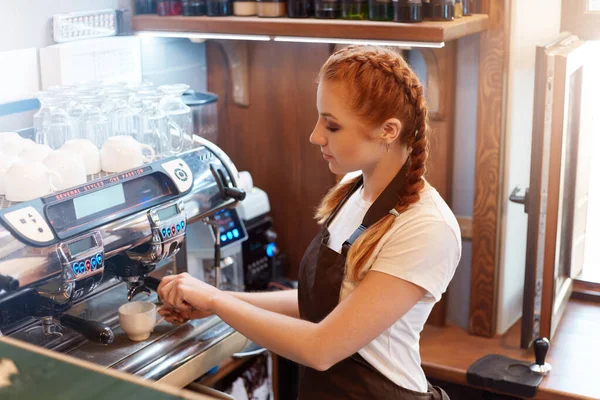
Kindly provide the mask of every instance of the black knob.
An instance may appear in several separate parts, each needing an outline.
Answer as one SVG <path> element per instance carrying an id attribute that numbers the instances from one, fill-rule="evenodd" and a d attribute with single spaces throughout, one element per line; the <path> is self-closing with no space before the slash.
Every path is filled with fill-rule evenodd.
<path id="1" fill-rule="evenodd" d="M 148 276 L 144 278 L 144 285 L 148 288 L 156 292 L 161 282 L 161 280 L 150 276 Z"/>
<path id="2" fill-rule="evenodd" d="M 545 365 L 545 361 L 549 347 L 550 343 L 547 338 L 543 337 L 544 338 L 538 338 L 533 342 L 536 362 L 537 365 Z"/>
<path id="3" fill-rule="evenodd" d="M 104 344 L 111 344 L 114 340 L 114 334 L 110 327 L 98 321 L 90 321 L 75 317 L 64 313 L 59 320 L 61 325 L 68 327 L 79 332 L 84 335 L 87 339 Z"/>
<path id="4" fill-rule="evenodd" d="M 14 292 L 18 289 L 20 285 L 18 280 L 11 277 L 10 276 L 0 275 L 0 291 L 4 290 L 10 293 Z"/>
<path id="5" fill-rule="evenodd" d="M 246 192 L 242 189 L 241 189 L 234 187 L 225 187 L 224 190 L 225 194 L 229 197 L 239 201 L 243 201 L 244 200 L 246 196 Z"/>

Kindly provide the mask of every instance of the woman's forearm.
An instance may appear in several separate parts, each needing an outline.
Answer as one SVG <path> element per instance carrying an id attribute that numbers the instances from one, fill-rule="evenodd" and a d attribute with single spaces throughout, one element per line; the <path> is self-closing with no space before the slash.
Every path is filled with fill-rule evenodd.
<path id="1" fill-rule="evenodd" d="M 229 294 L 237 298 L 260 308 L 281 314 L 296 318 L 299 318 L 298 297 L 298 293 L 297 289 L 291 289 L 289 290 L 285 290 L 270 292 L 226 292 Z"/>

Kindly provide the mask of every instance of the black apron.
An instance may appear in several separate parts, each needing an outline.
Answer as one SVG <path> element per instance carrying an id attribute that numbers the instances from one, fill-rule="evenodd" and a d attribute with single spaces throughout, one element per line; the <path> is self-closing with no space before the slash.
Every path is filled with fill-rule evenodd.
<path id="1" fill-rule="evenodd" d="M 398 189 L 404 185 L 408 162 L 384 191 L 369 208 L 361 225 L 342 246 L 342 255 L 327 246 L 330 236 L 327 226 L 350 196 L 362 185 L 362 178 L 331 214 L 304 254 L 299 269 L 299 280 L 298 299 L 300 315 L 302 319 L 317 323 L 324 319 L 338 304 L 345 271 L 346 256 L 350 247 L 362 232 L 387 214 L 398 202 Z M 320 371 L 300 365 L 299 400 L 337 399 L 378 400 L 392 399 L 413 400 L 450 400 L 442 389 L 428 385 L 428 392 L 417 392 L 400 387 L 373 367 L 357 353 L 334 365 L 326 371 Z"/>

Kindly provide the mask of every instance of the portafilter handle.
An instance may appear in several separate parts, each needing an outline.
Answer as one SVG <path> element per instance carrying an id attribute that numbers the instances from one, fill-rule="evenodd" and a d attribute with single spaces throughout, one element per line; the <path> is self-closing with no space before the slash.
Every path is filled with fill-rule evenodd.
<path id="1" fill-rule="evenodd" d="M 161 280 L 150 276 L 146 276 L 143 280 L 146 287 L 156 292 L 161 282 Z"/>
<path id="2" fill-rule="evenodd" d="M 60 324 L 66 327 L 68 327 L 83 334 L 87 339 L 104 344 L 111 344 L 114 340 L 114 333 L 110 327 L 98 321 L 90 321 L 86 320 L 66 314 L 63 314 L 59 319 Z"/>
<path id="3" fill-rule="evenodd" d="M 19 289 L 20 284 L 18 280 L 11 277 L 10 276 L 0 275 L 0 291 L 4 290 L 8 292 L 9 293 L 14 292 Z"/>

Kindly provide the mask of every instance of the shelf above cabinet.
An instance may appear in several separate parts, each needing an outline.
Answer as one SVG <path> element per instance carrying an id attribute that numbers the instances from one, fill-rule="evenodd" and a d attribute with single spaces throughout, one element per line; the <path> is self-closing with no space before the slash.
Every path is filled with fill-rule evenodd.
<path id="1" fill-rule="evenodd" d="M 133 29 L 138 32 L 145 31 L 176 33 L 187 33 L 227 35 L 261 35 L 267 40 L 274 37 L 281 38 L 304 38 L 339 39 L 405 42 L 426 43 L 443 43 L 486 30 L 488 23 L 488 15 L 476 14 L 451 21 L 427 21 L 412 24 L 389 22 L 312 19 L 237 17 L 161 17 L 154 15 L 138 15 L 133 17 Z"/>

